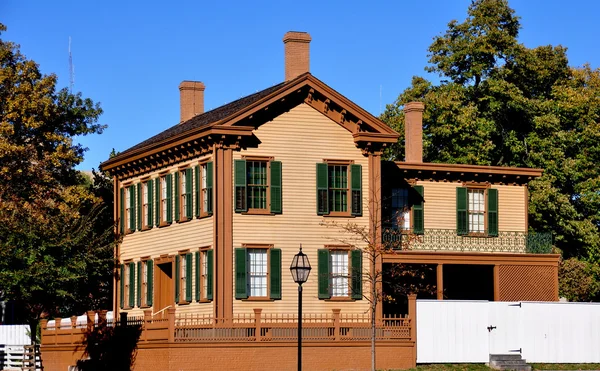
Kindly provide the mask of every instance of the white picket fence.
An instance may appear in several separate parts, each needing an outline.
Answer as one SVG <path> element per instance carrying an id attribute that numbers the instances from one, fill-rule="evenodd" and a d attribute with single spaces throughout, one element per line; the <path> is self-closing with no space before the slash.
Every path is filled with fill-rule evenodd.
<path id="1" fill-rule="evenodd" d="M 600 304 L 589 303 L 510 302 L 417 300 L 417 363 L 488 363 L 490 354 L 521 354 L 528 362 L 551 363 L 600 363 Z"/>

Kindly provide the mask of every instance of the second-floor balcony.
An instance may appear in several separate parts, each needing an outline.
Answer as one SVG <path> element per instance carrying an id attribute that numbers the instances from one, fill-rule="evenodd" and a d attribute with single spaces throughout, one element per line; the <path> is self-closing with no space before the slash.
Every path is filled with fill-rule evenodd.
<path id="1" fill-rule="evenodd" d="M 455 229 L 425 229 L 423 234 L 412 234 L 400 229 L 384 228 L 382 234 L 382 240 L 387 247 L 396 250 L 448 252 L 471 252 L 548 254 L 552 252 L 552 234 L 548 232 L 532 232 L 500 231 L 495 237 L 484 233 L 459 235 Z"/>

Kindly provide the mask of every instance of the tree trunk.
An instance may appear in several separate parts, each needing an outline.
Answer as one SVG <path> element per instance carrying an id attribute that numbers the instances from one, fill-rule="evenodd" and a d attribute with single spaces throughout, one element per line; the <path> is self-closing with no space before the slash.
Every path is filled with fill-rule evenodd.
<path id="1" fill-rule="evenodd" d="M 371 371 L 376 371 L 376 350 L 375 346 L 376 340 L 376 307 L 377 303 L 376 298 L 376 293 L 374 290 L 373 295 L 373 300 L 371 304 Z"/>
<path id="2" fill-rule="evenodd" d="M 30 337 L 31 345 L 36 345 L 37 343 L 37 330 L 39 322 L 39 318 L 29 318 L 28 322 L 30 329 Z"/>

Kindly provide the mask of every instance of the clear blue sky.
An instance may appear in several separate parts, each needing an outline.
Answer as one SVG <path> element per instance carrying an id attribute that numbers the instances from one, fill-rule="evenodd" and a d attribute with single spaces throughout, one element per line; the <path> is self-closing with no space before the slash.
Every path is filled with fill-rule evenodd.
<path id="1" fill-rule="evenodd" d="M 390 1 L 205 1 L 43 1 L 1 0 L 0 19 L 9 29 L 2 37 L 20 44 L 22 53 L 39 64 L 43 73 L 57 73 L 60 87 L 69 85 L 68 40 L 72 36 L 72 50 L 75 69 L 75 90 L 100 103 L 104 111 L 99 123 L 109 125 L 103 134 L 77 139 L 89 149 L 79 169 L 90 169 L 106 159 L 112 147 L 120 152 L 177 123 L 179 119 L 179 83 L 183 80 L 198 80 L 206 83 L 205 106 L 207 110 L 278 83 L 284 79 L 282 37 L 288 30 L 305 31 L 311 33 L 311 73 L 376 116 L 408 86 L 413 75 L 424 75 L 428 49 L 433 37 L 444 32 L 451 19 L 464 20 L 470 0 Z M 570 65 L 579 66 L 587 63 L 600 68 L 600 30 L 597 19 L 600 12 L 600 1 L 510 0 L 510 5 L 522 19 L 521 42 L 530 47 L 550 44 L 567 46 Z"/>

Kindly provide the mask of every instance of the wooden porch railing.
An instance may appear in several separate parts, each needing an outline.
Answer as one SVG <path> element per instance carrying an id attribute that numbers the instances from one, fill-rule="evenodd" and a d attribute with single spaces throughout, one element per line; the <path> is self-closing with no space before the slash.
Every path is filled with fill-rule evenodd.
<path id="1" fill-rule="evenodd" d="M 106 312 L 99 314 L 98 323 L 94 322 L 95 312 L 88 312 L 88 324 L 80 325 L 73 318 L 69 326 L 60 326 L 60 320 L 56 321 L 56 327 L 49 327 L 47 321 L 42 321 L 42 345 L 82 344 L 87 331 L 99 326 L 141 326 L 142 331 L 139 341 L 143 343 L 156 343 L 160 342 L 179 343 L 238 342 L 296 342 L 298 337 L 297 327 L 298 319 L 296 314 L 263 314 L 261 309 L 256 309 L 250 314 L 239 314 L 230 319 L 216 319 L 209 315 L 176 314 L 176 308 L 168 308 L 166 318 L 153 319 L 151 310 L 144 311 L 144 317 L 121 319 L 122 321 L 106 322 Z M 339 309 L 333 309 L 331 313 L 313 314 L 304 314 L 302 318 L 303 324 L 302 337 L 304 342 L 338 342 L 367 341 L 371 339 L 371 323 L 369 314 L 345 314 Z M 416 296 L 412 295 L 409 298 L 409 314 L 405 316 L 388 316 L 376 321 L 376 341 L 416 341 L 415 321 L 416 309 Z"/>

